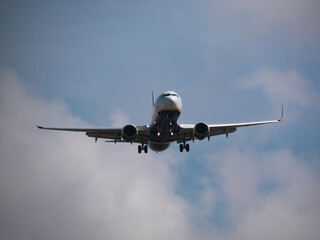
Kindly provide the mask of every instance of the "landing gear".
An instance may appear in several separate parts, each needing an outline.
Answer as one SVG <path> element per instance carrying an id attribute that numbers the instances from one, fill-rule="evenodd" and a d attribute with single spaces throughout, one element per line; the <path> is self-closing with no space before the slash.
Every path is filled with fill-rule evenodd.
<path id="1" fill-rule="evenodd" d="M 186 152 L 189 152 L 190 148 L 188 143 L 187 145 L 185 142 L 182 144 L 180 144 L 179 148 L 180 146 L 180 152 L 183 152 L 184 149 L 186 149 Z"/>
<path id="2" fill-rule="evenodd" d="M 139 145 L 138 147 L 138 151 L 139 155 L 142 151 L 143 150 L 146 154 L 148 151 L 148 146 L 146 145 Z"/>

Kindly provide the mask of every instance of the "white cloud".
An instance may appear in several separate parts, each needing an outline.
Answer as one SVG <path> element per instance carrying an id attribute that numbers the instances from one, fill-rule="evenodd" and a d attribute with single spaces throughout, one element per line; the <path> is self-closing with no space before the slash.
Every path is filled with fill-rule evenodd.
<path id="1" fill-rule="evenodd" d="M 128 115 L 122 111 L 121 110 L 117 110 L 112 116 L 111 114 L 110 120 L 111 118 L 111 123 L 113 127 L 125 126 L 126 124 L 130 124 L 130 121 Z"/>
<path id="2" fill-rule="evenodd" d="M 175 181 L 169 167 L 170 155 L 138 155 L 135 147 L 128 145 L 109 145 L 101 141 L 95 144 L 93 140 L 82 134 L 72 133 L 47 132 L 38 130 L 35 125 L 42 123 L 58 126 L 72 126 L 85 125 L 84 122 L 74 117 L 62 103 L 56 102 L 47 102 L 39 97 L 31 96 L 13 71 L 1 69 L 0 74 L 0 147 L 1 158 L 0 165 L 0 223 L 0 239 L 138 239 L 187 239 L 190 235 L 187 213 L 188 203 L 174 193 Z"/>
<path id="3" fill-rule="evenodd" d="M 270 98 L 272 101 L 277 102 L 291 103 L 296 104 L 300 106 L 304 106 L 311 105 L 318 100 L 319 94 L 316 90 L 312 85 L 312 83 L 303 78 L 300 74 L 293 70 L 287 72 L 279 71 L 272 69 L 265 69 L 254 74 L 248 81 L 244 82 L 244 87 L 261 87 Z"/>
<path id="4" fill-rule="evenodd" d="M 319 105 L 319 100 L 320 94 L 318 90 L 313 86 L 312 82 L 309 81 L 302 76 L 295 70 L 287 71 L 281 71 L 273 69 L 268 68 L 259 71 L 255 73 L 251 76 L 241 79 L 237 81 L 237 86 L 241 88 L 261 88 L 266 95 L 273 104 L 276 109 L 280 108 L 281 104 L 283 104 L 285 108 L 285 115 L 289 118 L 298 118 L 302 117 L 301 110 L 307 108 L 314 107 L 317 109 Z"/>
<path id="5" fill-rule="evenodd" d="M 74 117 L 63 103 L 55 101 L 47 102 L 40 97 L 30 95 L 13 71 L 0 70 L 0 214 L 0 238 L 5 239 L 162 239 L 301 239 L 319 239 L 320 233 L 317 224 L 320 220 L 319 202 L 320 198 L 319 178 L 316 173 L 319 169 L 319 157 L 315 156 L 313 162 L 309 156 L 293 154 L 290 150 L 279 150 L 269 153 L 258 153 L 249 146 L 247 151 L 231 150 L 209 156 L 207 160 L 207 173 L 200 181 L 202 188 L 198 199 L 191 203 L 176 194 L 176 177 L 170 164 L 182 164 L 182 156 L 169 151 L 159 154 L 138 155 L 135 146 L 123 144 L 109 145 L 100 140 L 96 143 L 82 134 L 72 133 L 47 132 L 36 129 L 35 124 L 46 123 L 58 126 L 69 126 L 86 125 L 86 123 Z M 226 207 L 214 221 L 209 220 L 212 213 L 218 211 L 220 202 Z M 218 222 L 223 221 L 227 223 L 221 227 Z M 122 121 L 121 113 L 116 121 Z"/>
<path id="6" fill-rule="evenodd" d="M 258 153 L 253 150 L 249 149 L 243 152 L 235 150 L 230 150 L 226 153 L 213 155 L 209 157 L 208 168 L 214 173 L 213 182 L 218 183 L 221 189 L 221 194 L 224 198 L 228 207 L 226 212 L 226 216 L 231 222 L 232 230 L 228 231 L 228 239 L 315 239 L 319 239 L 320 233 L 318 226 L 320 219 L 320 208 L 319 204 L 320 200 L 320 180 L 317 174 L 319 168 L 312 164 L 301 155 L 300 157 L 293 155 L 289 150 L 280 150 L 270 153 Z"/>

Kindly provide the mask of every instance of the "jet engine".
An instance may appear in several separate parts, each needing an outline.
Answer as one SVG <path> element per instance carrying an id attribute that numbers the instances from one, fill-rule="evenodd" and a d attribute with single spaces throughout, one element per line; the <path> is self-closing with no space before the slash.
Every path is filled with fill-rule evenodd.
<path id="1" fill-rule="evenodd" d="M 195 136 L 197 139 L 202 140 L 208 136 L 209 134 L 209 127 L 206 123 L 200 122 L 201 123 L 197 123 L 194 128 L 194 132 Z"/>
<path id="2" fill-rule="evenodd" d="M 129 125 L 124 126 L 122 130 L 122 138 L 127 142 L 131 142 L 136 139 L 138 132 L 137 128 L 133 125 L 129 124 Z"/>

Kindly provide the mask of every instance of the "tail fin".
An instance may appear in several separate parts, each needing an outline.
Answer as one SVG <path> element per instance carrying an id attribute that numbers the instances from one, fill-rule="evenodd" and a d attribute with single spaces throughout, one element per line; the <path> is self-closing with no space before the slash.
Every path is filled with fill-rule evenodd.
<path id="1" fill-rule="evenodd" d="M 154 100 L 154 94 L 152 90 L 152 99 L 153 107 L 155 105 Z"/>

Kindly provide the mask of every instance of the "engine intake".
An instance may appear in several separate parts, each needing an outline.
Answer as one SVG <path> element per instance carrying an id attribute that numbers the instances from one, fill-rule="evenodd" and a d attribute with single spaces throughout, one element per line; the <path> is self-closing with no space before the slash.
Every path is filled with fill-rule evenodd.
<path id="1" fill-rule="evenodd" d="M 194 128 L 194 132 L 195 136 L 197 139 L 202 140 L 208 136 L 209 134 L 209 127 L 206 123 L 200 122 L 201 123 L 197 123 Z"/>
<path id="2" fill-rule="evenodd" d="M 133 125 L 129 124 L 129 125 L 124 126 L 122 130 L 122 136 L 123 140 L 127 142 L 131 142 L 136 139 L 138 132 L 137 128 Z"/>

